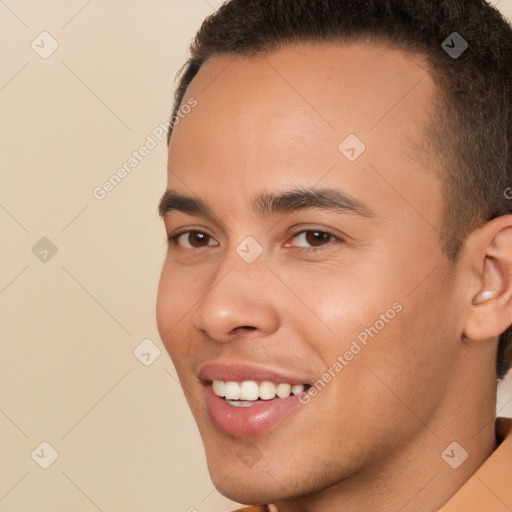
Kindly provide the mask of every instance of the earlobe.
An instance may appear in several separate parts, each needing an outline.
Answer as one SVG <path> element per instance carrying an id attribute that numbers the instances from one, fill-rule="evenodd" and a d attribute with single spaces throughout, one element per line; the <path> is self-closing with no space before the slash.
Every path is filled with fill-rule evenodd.
<path id="1" fill-rule="evenodd" d="M 475 340 L 483 340 L 498 336 L 508 328 L 512 323 L 512 215 L 507 215 L 491 221 L 470 235 L 473 239 L 470 243 L 473 276 L 478 284 L 472 293 L 470 311 L 465 327 L 464 334 L 467 338 Z"/>

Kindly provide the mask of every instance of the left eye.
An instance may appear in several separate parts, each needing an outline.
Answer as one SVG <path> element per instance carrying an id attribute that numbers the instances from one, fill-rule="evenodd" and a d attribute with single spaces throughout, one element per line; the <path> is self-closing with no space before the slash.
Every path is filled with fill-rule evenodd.
<path id="1" fill-rule="evenodd" d="M 337 237 L 328 232 L 319 230 L 304 230 L 294 235 L 293 239 L 300 243 L 292 244 L 287 243 L 286 246 L 311 247 L 321 247 L 325 245 L 334 240 L 337 240 Z"/>

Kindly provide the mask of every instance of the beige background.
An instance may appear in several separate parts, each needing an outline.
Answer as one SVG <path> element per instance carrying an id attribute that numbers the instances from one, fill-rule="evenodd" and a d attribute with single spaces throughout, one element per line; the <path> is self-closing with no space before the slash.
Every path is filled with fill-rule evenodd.
<path id="1" fill-rule="evenodd" d="M 165 234 L 155 208 L 166 185 L 166 145 L 153 132 L 170 114 L 174 75 L 184 61 L 188 44 L 203 18 L 222 2 L 211 0 L 158 0 L 125 2 L 100 0 L 34 1 L 0 0 L 0 235 L 0 337 L 2 341 L 0 375 L 0 512 L 184 511 L 218 512 L 235 506 L 215 491 L 208 476 L 200 439 L 158 335 L 154 312 L 158 278 L 166 247 Z M 150 136 L 159 144 L 101 201 L 92 195 Z M 510 377 L 499 396 L 500 415 L 512 416 L 512 381 Z M 51 461 L 51 448 L 40 443 L 47 442 L 58 452 L 58 458 L 45 470 L 40 465 Z M 500 7 L 512 19 L 512 0 L 500 0 Z M 140 349 L 147 367 L 133 353 L 145 338 L 152 340 Z M 48 242 L 38 242 L 46 236 L 58 250 L 53 256 Z M 59 47 L 51 56 L 45 55 L 57 41 Z"/>

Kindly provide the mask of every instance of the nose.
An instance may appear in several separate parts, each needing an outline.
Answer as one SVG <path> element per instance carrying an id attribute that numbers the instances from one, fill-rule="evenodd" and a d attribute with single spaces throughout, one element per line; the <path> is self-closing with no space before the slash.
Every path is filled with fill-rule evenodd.
<path id="1" fill-rule="evenodd" d="M 193 312 L 192 319 L 195 328 L 205 333 L 211 338 L 219 342 L 228 342 L 241 336 L 267 335 L 276 331 L 279 326 L 279 316 L 276 306 L 277 286 L 275 277 L 261 260 L 248 264 L 235 254 L 225 258 L 223 263 L 219 268 L 213 280 L 209 282 L 204 296 Z"/>

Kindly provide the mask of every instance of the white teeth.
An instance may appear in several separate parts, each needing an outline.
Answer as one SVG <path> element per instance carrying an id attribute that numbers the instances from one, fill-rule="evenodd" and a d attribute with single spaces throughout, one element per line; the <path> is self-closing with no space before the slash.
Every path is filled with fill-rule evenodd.
<path id="1" fill-rule="evenodd" d="M 258 384 L 254 381 L 243 381 L 241 385 L 240 398 L 242 400 L 257 400 L 259 396 L 259 388 Z"/>
<path id="2" fill-rule="evenodd" d="M 246 401 L 240 400 L 234 401 L 226 400 L 226 402 L 233 406 L 238 407 L 250 407 L 254 405 L 254 402 L 250 401 Z"/>
<path id="3" fill-rule="evenodd" d="M 280 383 L 276 388 L 276 395 L 280 398 L 287 398 L 290 394 L 292 387 L 290 384 L 284 383 Z"/>
<path id="4" fill-rule="evenodd" d="M 229 404 L 241 407 L 248 407 L 255 401 L 259 399 L 264 400 L 270 400 L 276 397 L 283 398 L 288 398 L 291 394 L 296 395 L 304 391 L 305 386 L 301 384 L 293 385 L 286 383 L 282 383 L 276 384 L 270 381 L 264 381 L 259 384 L 255 381 L 251 380 L 241 382 L 214 380 L 212 383 L 212 387 L 215 394 L 220 397 L 225 397 Z"/>
<path id="5" fill-rule="evenodd" d="M 275 398 L 276 394 L 276 388 L 275 384 L 269 381 L 264 381 L 260 384 L 259 389 L 259 397 L 263 400 L 269 400 Z"/>
<path id="6" fill-rule="evenodd" d="M 214 393 L 218 396 L 220 397 L 224 397 L 225 395 L 225 383 L 224 381 L 215 380 L 212 384 Z"/>
<path id="7" fill-rule="evenodd" d="M 304 391 L 304 385 L 294 385 L 293 387 L 292 385 L 291 392 L 295 395 L 297 395 Z"/>
<path id="8" fill-rule="evenodd" d="M 240 398 L 240 386 L 241 385 L 236 382 L 228 381 L 229 382 L 225 382 L 225 391 L 224 395 L 226 399 L 233 400 L 239 400 Z"/>

